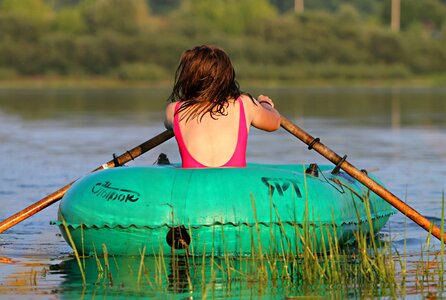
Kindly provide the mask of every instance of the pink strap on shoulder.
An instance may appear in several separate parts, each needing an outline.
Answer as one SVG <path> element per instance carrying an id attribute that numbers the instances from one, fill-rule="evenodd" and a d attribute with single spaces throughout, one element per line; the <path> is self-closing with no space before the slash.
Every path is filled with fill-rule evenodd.
<path id="1" fill-rule="evenodd" d="M 240 110 L 239 125 L 237 144 L 234 152 L 232 156 L 228 162 L 222 166 L 229 167 L 246 167 L 246 153 L 248 137 L 248 132 L 246 123 L 246 119 L 243 101 L 240 96 L 236 99 L 239 103 Z"/>
<path id="2" fill-rule="evenodd" d="M 206 166 L 200 163 L 194 159 L 187 149 L 183 138 L 182 135 L 179 123 L 179 114 L 177 113 L 179 108 L 180 108 L 181 102 L 180 100 L 175 106 L 174 115 L 174 131 L 175 137 L 177 141 L 178 146 L 182 162 L 182 167 L 185 168 L 205 168 Z"/>

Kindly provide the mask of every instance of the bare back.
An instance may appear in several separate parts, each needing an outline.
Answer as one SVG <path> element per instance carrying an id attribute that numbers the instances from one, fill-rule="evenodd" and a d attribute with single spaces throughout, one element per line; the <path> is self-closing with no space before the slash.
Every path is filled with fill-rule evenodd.
<path id="1" fill-rule="evenodd" d="M 202 119 L 199 118 L 191 119 L 186 122 L 186 118 L 181 119 L 182 114 L 187 114 L 187 111 L 179 112 L 179 128 L 185 146 L 190 154 L 196 161 L 205 166 L 212 167 L 217 167 L 225 165 L 231 158 L 237 148 L 238 138 L 240 134 L 239 130 L 241 113 L 239 101 L 230 100 L 226 109 L 226 115 L 212 117 L 209 113 L 205 114 Z M 268 116 L 268 110 L 257 103 L 253 102 L 251 98 L 247 96 L 242 96 L 238 99 L 243 102 L 243 112 L 246 125 L 245 133 L 247 136 L 251 124 L 260 129 L 270 130 L 265 121 Z M 170 103 L 166 110 L 166 127 L 172 129 L 176 103 Z M 266 114 L 262 123 L 262 112 Z M 278 129 L 271 127 L 271 130 Z M 188 109 L 195 109 L 193 107 Z M 176 136 L 179 134 L 175 132 Z"/>

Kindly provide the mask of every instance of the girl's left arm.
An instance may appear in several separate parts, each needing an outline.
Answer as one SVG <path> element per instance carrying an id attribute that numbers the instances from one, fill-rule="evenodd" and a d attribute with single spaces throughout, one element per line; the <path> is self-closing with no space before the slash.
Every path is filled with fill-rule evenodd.
<path id="1" fill-rule="evenodd" d="M 277 130 L 280 126 L 280 115 L 278 111 L 274 108 L 274 104 L 272 100 L 268 96 L 260 95 L 257 100 L 254 100 L 254 104 L 252 101 L 246 101 L 248 110 L 249 117 L 252 125 L 257 128 L 262 130 L 269 131 L 273 131 Z"/>

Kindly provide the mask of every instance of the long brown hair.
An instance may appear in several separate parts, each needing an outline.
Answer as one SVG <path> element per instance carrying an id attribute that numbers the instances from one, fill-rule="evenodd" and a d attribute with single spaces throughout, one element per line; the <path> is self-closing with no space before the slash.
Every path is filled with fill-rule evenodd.
<path id="1" fill-rule="evenodd" d="M 186 118 L 186 121 L 198 117 L 202 118 L 206 113 L 210 113 L 212 119 L 218 116 L 227 114 L 226 110 L 229 99 L 237 99 L 242 93 L 235 78 L 235 71 L 229 57 L 223 49 L 213 46 L 205 45 L 201 45 L 185 51 L 181 57 L 180 62 L 175 74 L 175 82 L 169 101 L 173 102 L 183 100 L 176 114 L 182 111 L 188 111 L 182 118 Z M 197 109 L 188 109 L 195 105 Z"/>

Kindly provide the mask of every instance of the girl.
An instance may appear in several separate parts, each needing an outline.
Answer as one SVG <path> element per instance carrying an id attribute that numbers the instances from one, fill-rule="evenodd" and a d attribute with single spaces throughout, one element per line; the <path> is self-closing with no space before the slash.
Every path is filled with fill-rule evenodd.
<path id="1" fill-rule="evenodd" d="M 175 74 L 175 83 L 169 99 L 172 103 L 167 106 L 165 125 L 168 130 L 173 128 L 182 160 L 182 168 L 229 167 L 246 167 L 246 151 L 247 141 L 250 125 L 263 130 L 270 131 L 277 130 L 280 126 L 280 115 L 274 108 L 274 103 L 269 97 L 260 95 L 257 100 L 252 98 L 249 94 L 241 92 L 235 77 L 235 72 L 229 57 L 222 49 L 212 46 L 202 45 L 186 51 L 182 54 L 180 62 Z"/>

